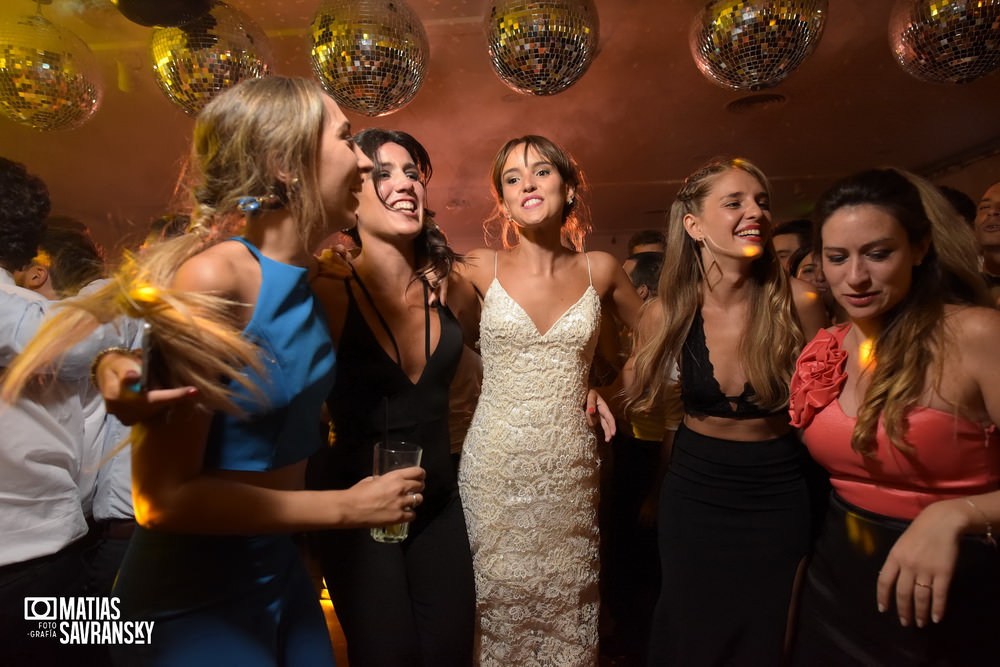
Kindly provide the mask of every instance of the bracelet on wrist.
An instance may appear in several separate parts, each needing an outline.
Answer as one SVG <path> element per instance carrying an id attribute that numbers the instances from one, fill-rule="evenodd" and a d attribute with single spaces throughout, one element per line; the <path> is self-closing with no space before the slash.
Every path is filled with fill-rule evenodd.
<path id="1" fill-rule="evenodd" d="M 997 548 L 997 543 L 993 535 L 992 525 L 989 519 L 983 511 L 969 498 L 963 499 L 981 515 L 985 524 L 985 534 L 982 539 L 984 543 Z"/>
<path id="2" fill-rule="evenodd" d="M 97 370 L 99 365 L 103 358 L 109 354 L 116 353 L 130 356 L 134 356 L 133 350 L 120 346 L 113 346 L 101 350 L 95 357 L 91 363 L 90 368 L 90 381 L 96 388 L 100 389 L 97 379 Z"/>

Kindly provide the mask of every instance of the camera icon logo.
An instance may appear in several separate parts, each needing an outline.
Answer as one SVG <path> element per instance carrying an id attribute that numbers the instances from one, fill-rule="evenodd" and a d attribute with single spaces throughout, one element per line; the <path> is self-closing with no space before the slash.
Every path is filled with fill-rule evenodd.
<path id="1" fill-rule="evenodd" d="M 24 597 L 24 619 L 28 621 L 50 621 L 57 620 L 58 606 L 56 597 Z"/>

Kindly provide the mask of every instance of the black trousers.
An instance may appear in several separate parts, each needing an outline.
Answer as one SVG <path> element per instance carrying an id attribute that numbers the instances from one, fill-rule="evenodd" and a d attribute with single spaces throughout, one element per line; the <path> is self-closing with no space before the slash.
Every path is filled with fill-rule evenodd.
<path id="1" fill-rule="evenodd" d="M 457 489 L 442 503 L 427 502 L 418 509 L 418 517 L 410 526 L 409 538 L 398 544 L 376 543 L 367 529 L 326 531 L 314 535 L 311 544 L 322 569 L 336 613 L 347 638 L 350 667 L 464 667 L 472 664 L 475 610 L 475 599 L 471 552 Z"/>
<path id="2" fill-rule="evenodd" d="M 606 601 L 614 627 L 611 645 L 601 647 L 612 655 L 628 653 L 645 654 L 650 621 L 660 587 L 656 524 L 644 524 L 641 516 L 643 507 L 650 495 L 659 491 L 655 488 L 660 463 L 662 442 L 636 439 L 629 434 L 618 433 L 612 441 L 611 481 L 606 500 L 609 506 L 602 530 L 602 540 L 605 546 L 602 568 L 602 599 Z"/>
<path id="3" fill-rule="evenodd" d="M 88 590 L 89 572 L 84 552 L 93 542 L 85 537 L 54 554 L 0 567 L 0 665 L 25 665 L 29 667 L 60 667 L 71 664 L 90 665 L 102 665 L 108 662 L 107 648 L 102 646 L 64 645 L 59 642 L 58 627 L 54 637 L 30 636 L 40 630 L 40 622 L 25 617 L 45 612 L 43 604 L 26 606 L 26 598 L 72 597 L 94 595 L 94 591 Z"/>

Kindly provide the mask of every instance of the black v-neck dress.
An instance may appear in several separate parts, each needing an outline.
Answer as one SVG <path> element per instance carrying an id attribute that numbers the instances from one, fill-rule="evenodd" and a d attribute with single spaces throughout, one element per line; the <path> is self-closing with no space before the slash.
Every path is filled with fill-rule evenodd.
<path id="1" fill-rule="evenodd" d="M 380 345 L 356 300 L 366 297 L 395 346 L 394 337 L 358 277 L 347 283 L 349 306 L 337 352 L 338 360 L 336 381 L 327 403 L 335 431 L 335 443 L 312 460 L 310 467 L 310 485 L 314 488 L 348 488 L 372 473 L 373 444 L 388 435 L 389 440 L 415 442 L 423 447 L 422 464 L 426 472 L 424 499 L 403 543 L 393 544 L 376 543 L 367 529 L 337 530 L 316 534 L 313 543 L 338 617 L 347 639 L 351 667 L 434 666 L 471 665 L 475 604 L 471 554 L 450 451 L 449 429 L 449 386 L 461 357 L 463 342 L 461 326 L 447 307 L 425 308 L 425 369 L 415 384 Z M 430 350 L 430 319 L 436 312 L 441 327 L 437 348 Z"/>

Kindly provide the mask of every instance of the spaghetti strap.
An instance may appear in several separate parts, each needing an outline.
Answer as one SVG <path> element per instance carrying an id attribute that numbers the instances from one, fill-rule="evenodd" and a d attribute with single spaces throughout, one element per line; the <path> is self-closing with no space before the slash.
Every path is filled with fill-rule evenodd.
<path id="1" fill-rule="evenodd" d="M 389 339 L 396 354 L 396 364 L 401 367 L 402 363 L 402 357 L 395 336 L 371 295 L 353 265 L 351 265 L 352 275 L 372 308 L 378 320 Z M 431 355 L 430 344 L 430 317 L 428 299 L 428 286 L 423 280 L 423 297 L 425 316 L 425 359 L 429 360 Z M 352 301 L 353 295 L 348 285 L 348 291 Z"/>
<path id="2" fill-rule="evenodd" d="M 591 264 L 589 258 L 589 254 L 585 252 L 584 253 L 587 262 L 588 270 L 588 277 L 591 288 L 593 285 L 592 275 L 591 268 Z"/>
<path id="3" fill-rule="evenodd" d="M 498 259 L 499 251 L 496 251 L 494 257 L 494 280 L 497 280 L 498 276 Z"/>

